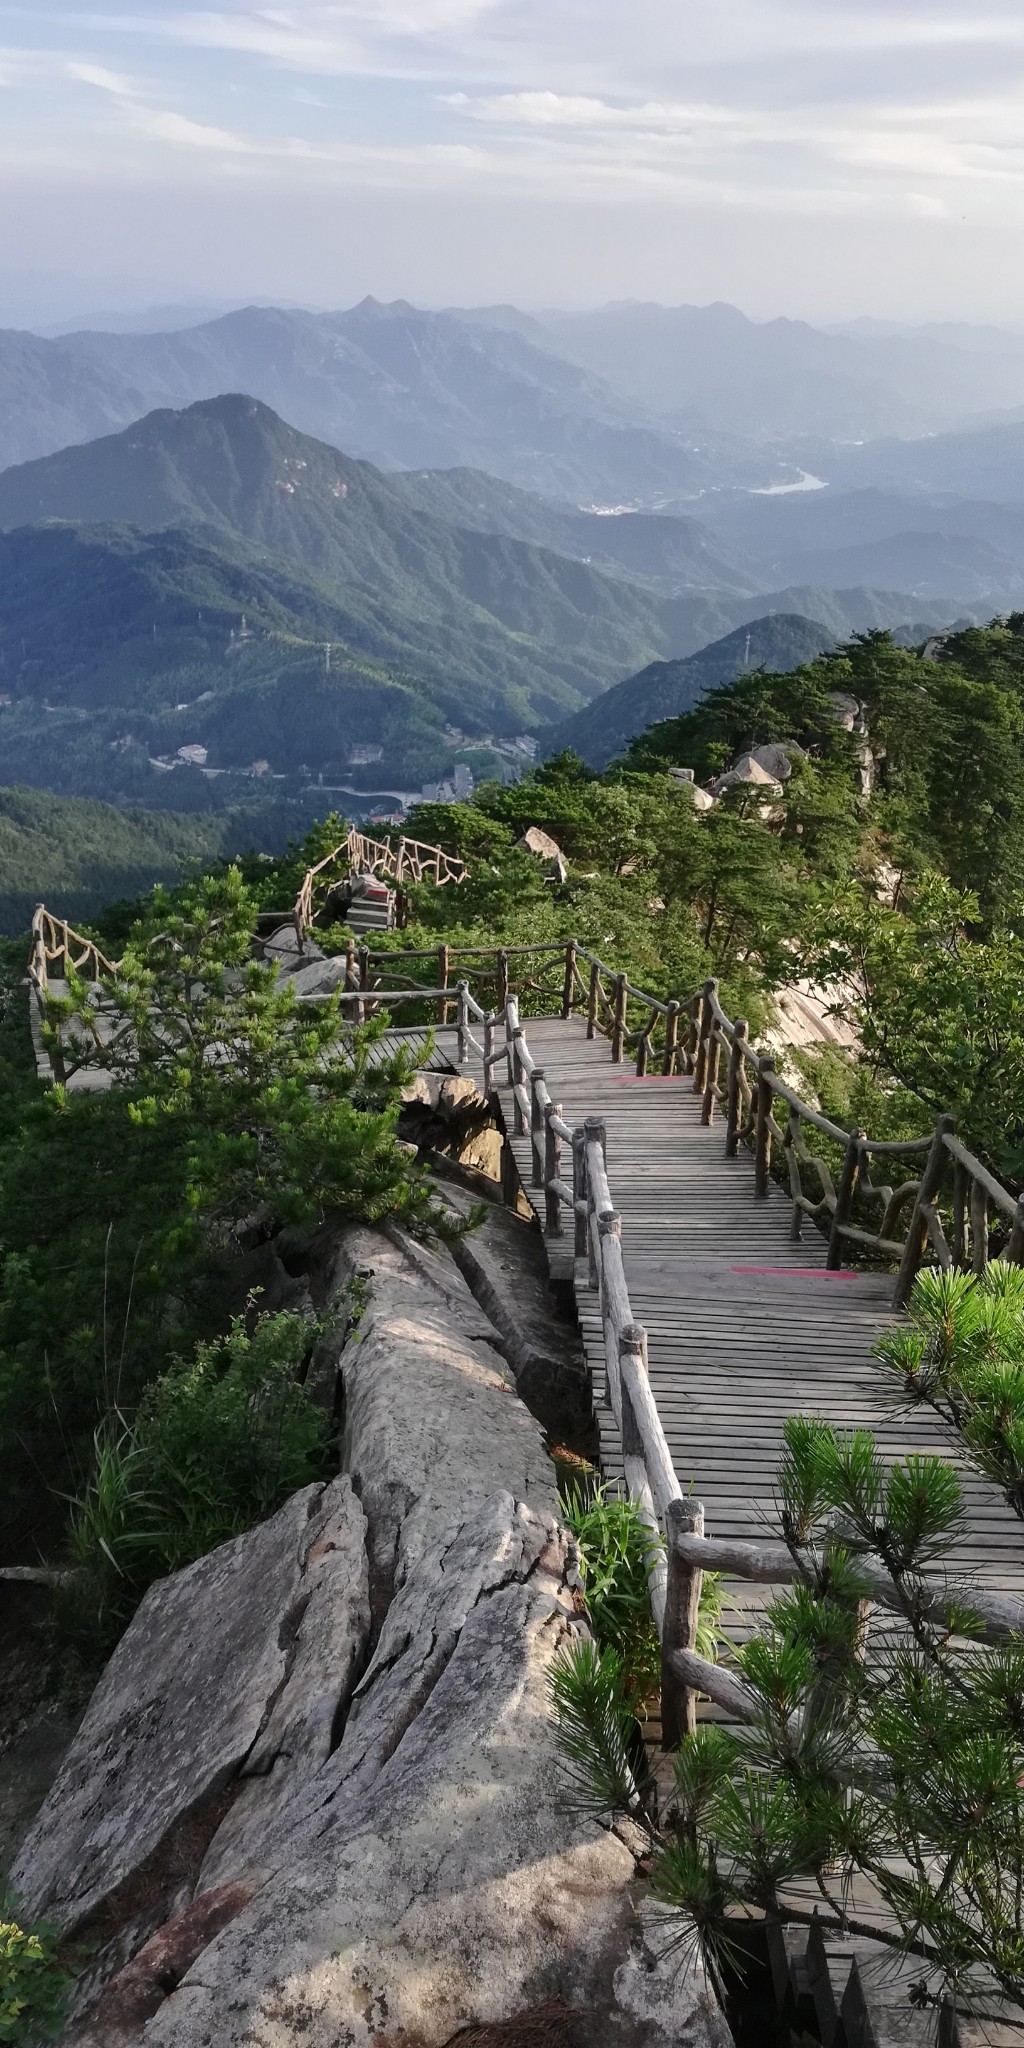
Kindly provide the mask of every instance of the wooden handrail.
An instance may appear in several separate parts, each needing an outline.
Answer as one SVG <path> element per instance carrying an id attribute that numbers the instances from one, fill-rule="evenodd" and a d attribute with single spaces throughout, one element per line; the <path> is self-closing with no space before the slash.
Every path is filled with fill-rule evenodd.
<path id="1" fill-rule="evenodd" d="M 408 880 L 416 884 L 429 879 L 437 886 L 462 882 L 467 871 L 464 863 L 437 847 L 401 836 L 396 847 L 388 840 L 373 839 L 352 826 L 343 841 L 306 872 L 296 899 L 293 916 L 299 950 L 303 950 L 306 937 L 313 924 L 315 905 L 315 882 L 326 870 L 335 867 L 343 856 L 351 873 L 382 873 L 399 884 Z"/>
<path id="2" fill-rule="evenodd" d="M 728 1017 L 713 979 L 688 999 L 664 999 L 643 990 L 575 937 L 515 946 L 388 949 L 351 948 L 342 999 L 355 1001 L 359 1019 L 385 999 L 371 984 L 376 968 L 398 983 L 405 963 L 437 961 L 437 981 L 388 990 L 393 1001 L 421 998 L 437 1002 L 437 1022 L 444 1024 L 454 1006 L 461 1024 L 460 1064 L 474 1048 L 484 1061 L 485 1085 L 491 1088 L 499 1058 L 507 1059 L 510 1084 L 528 1095 L 532 1062 L 518 1015 L 518 994 L 552 1002 L 563 1019 L 584 1006 L 588 1038 L 607 1034 L 616 1063 L 635 1045 L 635 1073 L 642 1079 L 656 1060 L 662 1075 L 685 1074 L 701 1098 L 701 1120 L 709 1126 L 722 1116 L 726 1154 L 752 1153 L 756 1195 L 766 1196 L 774 1177 L 788 1178 L 794 1239 L 809 1219 L 828 1232 L 828 1267 L 839 1268 L 845 1253 L 870 1254 L 900 1266 L 896 1302 L 905 1300 L 918 1267 L 926 1257 L 982 1272 L 989 1257 L 989 1209 L 1010 1224 L 1005 1256 L 1024 1264 L 1024 1200 L 1018 1200 L 955 1136 L 948 1118 L 937 1151 L 933 1132 L 911 1140 L 872 1139 L 867 1133 L 847 1131 L 798 1094 L 751 1042 L 745 1020 Z M 440 849 L 402 838 L 397 848 L 353 830 L 343 843 L 308 871 L 295 910 L 297 932 L 310 929 L 315 882 L 344 853 L 352 862 L 381 860 L 389 873 L 433 877 L 441 884 L 462 879 L 466 869 Z M 42 1014 L 54 961 L 100 980 L 118 971 L 94 944 L 39 905 L 33 918 L 29 981 Z M 871 1161 L 922 1159 L 921 1174 L 894 1187 L 872 1177 Z M 467 1036 L 470 1015 L 484 1025 L 484 1044 Z M 507 1025 L 509 996 L 516 997 L 517 1041 Z M 512 974 L 513 961 L 545 963 L 537 970 Z M 530 1105 L 516 1095 L 514 1115 L 525 1120 Z M 496 1024 L 505 1021 L 505 1048 L 496 1050 Z M 807 1144 L 811 1130 L 826 1141 L 826 1152 Z M 897 1233 L 907 1207 L 913 1210 L 904 1240 Z M 641 1023 L 632 1025 L 629 1004 L 642 1005 Z M 948 1207 L 949 1235 L 938 1212 L 940 1198 Z M 490 1009 L 480 1000 L 487 986 L 497 999 Z"/>

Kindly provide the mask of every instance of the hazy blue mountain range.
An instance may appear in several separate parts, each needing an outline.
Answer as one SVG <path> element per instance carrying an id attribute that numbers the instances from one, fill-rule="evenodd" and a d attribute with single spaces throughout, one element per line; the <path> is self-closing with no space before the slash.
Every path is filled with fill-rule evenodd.
<path id="1" fill-rule="evenodd" d="M 836 637 L 823 627 L 799 615 L 782 613 L 742 626 L 685 659 L 656 662 L 602 694 L 597 700 L 558 726 L 548 739 L 546 750 L 550 754 L 569 747 L 594 768 L 602 768 L 624 751 L 630 739 L 656 722 L 688 712 L 708 690 L 759 667 L 784 674 L 837 643 Z"/>
<path id="2" fill-rule="evenodd" d="M 229 391 L 246 391 L 273 407 L 298 428 L 387 467 L 471 465 L 555 497 L 616 502 L 690 492 L 728 476 L 737 481 L 768 482 L 774 466 L 725 430 L 717 446 L 696 446 L 632 401 L 618 397 L 587 371 L 509 330 L 470 323 L 455 315 L 367 301 L 347 312 L 329 315 L 252 307 L 191 328 L 162 334 L 78 333 L 47 340 L 0 332 L 0 465 L 32 458 L 164 406 L 178 407 Z"/>
<path id="3" fill-rule="evenodd" d="M 493 744 L 564 722 L 588 699 L 660 659 L 681 658 L 770 613 L 800 615 L 811 633 L 840 635 L 878 625 L 923 633 L 971 611 L 918 577 L 922 595 L 840 581 L 857 549 L 782 558 L 803 580 L 784 582 L 760 535 L 715 531 L 706 520 L 649 513 L 588 514 L 471 470 L 385 472 L 293 429 L 258 399 L 229 394 L 175 411 L 161 408 L 118 432 L 0 472 L 0 697 L 0 779 L 198 809 L 247 796 L 238 779 L 259 759 L 297 786 L 310 773 L 343 785 L 366 746 L 381 749 L 376 786 L 413 787 L 450 769 L 456 727 L 479 749 L 478 773 L 494 767 Z M 223 785 L 194 770 L 168 781 L 158 762 L 189 742 L 205 746 Z M 998 551 L 979 539 L 974 546 L 972 598 Z M 899 542 L 887 542 L 864 559 L 864 574 L 892 569 Z M 742 499 L 733 492 L 718 507 L 742 529 Z"/>
<path id="4" fill-rule="evenodd" d="M 815 433 L 833 440 L 928 434 L 985 411 L 1024 405 L 1024 336 L 990 331 L 985 350 L 963 345 L 962 335 L 927 332 L 827 332 L 790 318 L 754 323 L 732 305 L 685 306 L 627 303 L 581 313 L 544 315 L 542 325 L 558 352 L 600 376 L 616 392 L 686 427 L 723 428 L 760 440 Z"/>

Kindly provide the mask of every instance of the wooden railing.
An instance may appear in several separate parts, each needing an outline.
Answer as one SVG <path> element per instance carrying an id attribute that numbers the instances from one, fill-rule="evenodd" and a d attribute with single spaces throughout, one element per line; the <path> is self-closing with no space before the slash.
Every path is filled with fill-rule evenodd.
<path id="1" fill-rule="evenodd" d="M 352 826 L 342 842 L 305 874 L 295 903 L 293 915 L 300 952 L 313 923 L 316 906 L 316 883 L 344 859 L 350 873 L 373 873 L 385 876 L 397 884 L 429 881 L 438 886 L 462 882 L 466 872 L 464 864 L 441 849 L 401 836 L 396 847 L 386 840 L 375 840 Z"/>
<path id="2" fill-rule="evenodd" d="M 33 914 L 28 974 L 30 984 L 41 1004 L 48 994 L 52 970 L 56 979 L 67 980 L 69 969 L 90 981 L 97 982 L 116 973 L 116 964 L 107 959 L 94 942 L 73 929 L 66 920 L 56 918 L 40 903 Z"/>
<path id="3" fill-rule="evenodd" d="M 984 1271 L 993 1241 L 1001 1256 L 1024 1264 L 1024 1197 L 1017 1199 L 956 1137 L 952 1116 L 940 1115 L 932 1131 L 907 1141 L 874 1139 L 861 1129 L 846 1130 L 805 1101 L 751 1042 L 746 1020 L 725 1014 L 714 979 L 684 1001 L 650 995 L 575 939 L 518 946 L 456 947 L 441 941 L 436 947 L 402 951 L 349 944 L 339 1001 L 359 1021 L 392 1004 L 423 1001 L 439 1027 L 458 1021 L 465 1040 L 470 1012 L 494 1032 L 514 996 L 519 1012 L 585 1014 L 587 1036 L 608 1035 L 613 1062 L 629 1057 L 638 1078 L 654 1070 L 689 1077 L 706 1125 L 722 1122 L 726 1156 L 750 1153 L 755 1195 L 764 1199 L 775 1181 L 788 1186 L 795 1242 L 809 1221 L 828 1235 L 826 1263 L 833 1270 L 854 1258 L 897 1269 L 895 1302 L 903 1305 L 922 1262 Z M 309 930 L 316 880 L 344 853 L 354 862 L 386 857 L 395 873 L 458 883 L 464 870 L 440 850 L 402 839 L 396 849 L 352 831 L 343 845 L 307 873 L 296 909 L 296 929 Z M 98 979 L 117 971 L 96 946 L 40 906 L 35 913 L 29 976 L 42 1011 L 53 962 Z M 489 1087 L 494 1066 L 493 1042 L 484 1064 Z"/>
<path id="4" fill-rule="evenodd" d="M 703 1692 L 734 1717 L 756 1719 L 758 1706 L 739 1678 L 695 1652 L 703 1570 L 719 1570 L 754 1581 L 792 1581 L 801 1571 L 786 1547 L 705 1541 L 703 1505 L 683 1494 L 649 1381 L 647 1332 L 633 1316 L 622 1258 L 621 1227 L 608 1174 L 605 1122 L 594 1116 L 570 1127 L 531 1053 L 514 994 L 504 1007 L 504 1045 L 497 1044 L 495 1015 L 485 1017 L 484 1084 L 490 1089 L 498 1062 L 506 1061 L 515 1135 L 529 1136 L 532 1187 L 543 1192 L 545 1236 L 560 1237 L 570 1215 L 576 1261 L 586 1260 L 589 1285 L 597 1294 L 604 1340 L 605 1398 L 619 1430 L 626 1484 L 650 1536 L 648 1576 L 652 1612 L 661 1644 L 662 1744 L 671 1749 L 696 1723 L 696 1693 Z M 771 1061 L 750 1051 L 744 1021 L 727 1019 L 711 981 L 686 1008 L 689 1026 L 685 1048 L 668 1043 L 702 1099 L 702 1120 L 710 1125 L 717 1106 L 725 1109 L 727 1153 L 746 1143 L 754 1156 L 756 1193 L 768 1195 L 773 1140 L 787 1148 L 795 1237 L 807 1216 L 829 1223 L 828 1265 L 839 1266 L 847 1242 L 900 1257 L 895 1297 L 902 1302 L 930 1246 L 940 1264 L 965 1263 L 969 1229 L 973 1269 L 981 1272 L 988 1257 L 988 1205 L 1013 1221 L 1003 1256 L 1024 1264 L 1024 1209 L 953 1136 L 951 1117 L 940 1117 L 933 1135 L 907 1144 L 869 1141 L 861 1132 L 846 1132 L 807 1104 L 777 1076 Z M 998 1638 L 1024 1627 L 1024 1603 L 1000 1594 L 971 1593 L 983 1634 Z M 867 1172 L 870 1156 L 923 1155 L 922 1174 L 895 1189 L 873 1185 Z M 848 1222 L 854 1189 L 860 1186 L 884 1210 L 878 1232 L 865 1231 Z M 838 1185 L 824 1159 L 809 1150 L 802 1134 L 805 1123 L 843 1151 Z M 947 1241 L 937 1201 L 948 1168 L 953 1176 L 953 1244 Z M 611 1016 L 612 1060 L 622 1059 L 624 1006 L 617 999 L 625 977 L 615 976 L 617 1000 Z M 907 1205 L 912 1204 L 909 1230 L 902 1243 L 883 1234 Z M 879 1571 L 871 1597 L 898 1606 L 891 1580 Z M 815 1201 L 803 1193 L 802 1166 L 813 1167 L 823 1190 Z M 635 991 L 636 998 L 667 1017 L 671 1006 Z M 939 1581 L 923 1592 L 940 1604 L 949 1592 Z M 786 1104 L 785 1128 L 774 1115 L 776 1100 Z M 647 1070 L 640 1033 L 637 1073 Z"/>

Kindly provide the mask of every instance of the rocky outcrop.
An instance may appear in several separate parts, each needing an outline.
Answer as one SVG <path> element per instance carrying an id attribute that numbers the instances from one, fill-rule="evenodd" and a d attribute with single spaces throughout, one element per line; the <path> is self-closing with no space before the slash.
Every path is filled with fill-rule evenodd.
<path id="1" fill-rule="evenodd" d="M 230 1785 L 236 1799 L 250 1777 L 259 1780 L 262 1798 L 276 1797 L 282 1779 L 328 1754 L 333 1720 L 349 1696 L 366 1656 L 369 1616 L 364 1514 L 347 1477 L 297 1493 L 272 1519 L 152 1588 L 105 1670 L 68 1755 L 11 1872 L 11 1885 L 30 1919 L 44 1913 L 62 1933 L 92 1934 L 117 1918 L 122 1899 L 148 1893 L 148 1919 L 156 1927 L 183 1903 L 220 1815 L 219 1801 Z M 182 1853 L 168 1851 L 187 1823 L 194 1838 Z"/>
<path id="2" fill-rule="evenodd" d="M 449 1255 L 390 1234 L 354 1230 L 331 1246 L 325 1289 L 357 1311 L 340 1349 L 345 1477 L 296 1497 L 275 1519 L 152 1590 L 118 1649 L 19 1863 L 19 1887 L 32 1905 L 99 1943 L 69 2042 L 198 2048 L 443 2048 L 460 2034 L 540 2012 L 558 2014 L 562 2041 L 590 2048 L 723 2048 L 729 2035 L 700 1978 L 663 1952 L 638 1873 L 639 1839 L 595 1825 L 568 1798 L 548 1700 L 551 1665 L 582 1625 L 574 1549 L 559 1521 L 554 1476 L 538 1424 L 518 1400 L 499 1337 Z"/>
<path id="3" fill-rule="evenodd" d="M 564 885 L 568 877 L 568 867 L 561 849 L 552 836 L 539 827 L 530 825 L 517 843 L 519 847 L 544 863 L 548 878 Z"/>

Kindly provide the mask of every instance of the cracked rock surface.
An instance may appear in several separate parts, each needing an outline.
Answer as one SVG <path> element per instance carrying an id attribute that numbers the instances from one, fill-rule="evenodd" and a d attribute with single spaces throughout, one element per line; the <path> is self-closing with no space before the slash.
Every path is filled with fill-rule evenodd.
<path id="1" fill-rule="evenodd" d="M 362 1313 L 341 1349 L 344 1477 L 296 1496 L 272 1521 L 151 1590 L 108 1667 L 67 1763 L 21 1855 L 19 1891 L 63 1926 L 98 1929 L 109 1964 L 89 1983 L 66 2041 L 91 2048 L 445 2048 L 463 2030 L 563 2008 L 581 2048 L 725 2048 L 730 2036 L 701 1979 L 663 1959 L 635 1869 L 639 1840 L 600 1828 L 569 1800 L 548 1700 L 551 1666 L 581 1624 L 574 1548 L 559 1520 L 554 1475 L 538 1425 L 521 1404 L 494 1333 L 450 1255 L 409 1243 L 400 1233 L 352 1230 L 337 1239 L 328 1262 L 327 1298 L 359 1275 Z M 168 1846 L 191 1827 L 190 1856 L 168 1881 Z"/>

